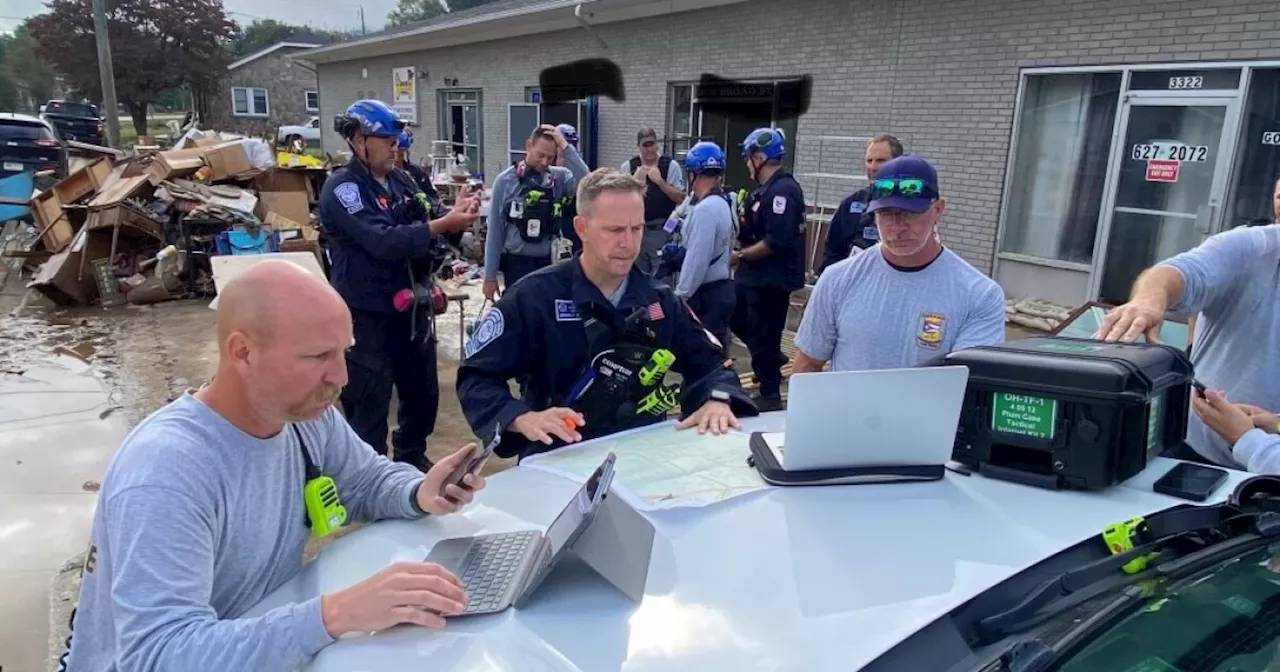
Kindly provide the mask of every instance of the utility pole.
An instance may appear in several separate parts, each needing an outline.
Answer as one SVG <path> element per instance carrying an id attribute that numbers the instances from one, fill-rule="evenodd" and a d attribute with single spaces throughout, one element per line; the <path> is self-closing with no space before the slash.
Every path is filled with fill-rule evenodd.
<path id="1" fill-rule="evenodd" d="M 362 30 L 362 35 L 367 34 L 365 23 L 364 13 L 362 4 L 359 7 L 359 13 L 361 22 Z"/>
<path id="2" fill-rule="evenodd" d="M 103 99 L 102 103 L 106 113 L 105 128 L 108 146 L 119 149 L 119 125 L 114 77 L 105 6 L 105 0 L 92 0 L 93 9 L 95 33 Z"/>

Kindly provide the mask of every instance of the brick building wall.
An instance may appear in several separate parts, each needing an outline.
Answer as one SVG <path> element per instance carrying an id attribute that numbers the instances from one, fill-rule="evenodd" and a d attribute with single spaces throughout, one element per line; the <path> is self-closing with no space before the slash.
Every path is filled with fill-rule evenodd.
<path id="1" fill-rule="evenodd" d="M 274 133 L 278 126 L 302 124 L 317 113 L 306 109 L 305 91 L 318 91 L 317 74 L 308 67 L 292 62 L 288 56 L 303 50 L 292 48 L 282 48 L 230 71 L 209 98 L 209 112 L 202 122 L 202 128 L 260 136 Z M 267 117 L 238 116 L 233 113 L 232 98 L 232 87 L 247 87 L 264 88 L 268 90 L 269 112 Z"/>
<path id="2" fill-rule="evenodd" d="M 798 122 L 795 172 L 860 172 L 861 149 L 845 145 L 845 157 L 832 157 L 830 144 L 818 166 L 817 136 L 864 136 L 889 131 L 937 165 L 948 207 L 940 230 L 947 244 L 984 272 L 991 270 L 1020 70 L 1028 67 L 1280 58 L 1280 5 L 1240 0 L 1174 0 L 1159 4 L 1138 0 L 794 0 L 786 4 L 755 0 L 742 5 L 595 27 L 611 51 L 605 52 L 584 31 L 578 30 L 319 66 L 323 118 L 340 113 L 359 91 L 390 101 L 392 67 L 413 65 L 429 74 L 419 85 L 421 140 L 436 136 L 437 94 L 444 78 L 458 78 L 460 88 L 482 90 L 484 171 L 490 177 L 506 165 L 507 104 L 524 101 L 525 86 L 535 86 L 540 68 L 587 57 L 608 57 L 624 68 L 626 103 L 602 100 L 599 118 L 599 164 L 612 165 L 634 154 L 635 130 L 641 125 L 666 128 L 667 84 L 695 80 L 703 71 L 734 78 L 782 78 L 813 75 L 812 106 Z M 325 149 L 341 147 L 341 141 L 326 128 Z M 812 199 L 815 184 L 804 184 Z"/>

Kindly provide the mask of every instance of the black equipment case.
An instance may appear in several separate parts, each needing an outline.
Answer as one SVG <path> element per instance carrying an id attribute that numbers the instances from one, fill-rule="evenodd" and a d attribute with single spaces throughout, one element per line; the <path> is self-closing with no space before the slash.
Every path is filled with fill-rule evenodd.
<path id="1" fill-rule="evenodd" d="M 996 345 L 970 348 L 946 355 L 944 364 L 968 366 L 970 374 L 952 459 L 991 477 L 1054 489 L 1099 490 L 1132 477 L 1144 469 L 1149 459 L 1185 441 L 1193 366 L 1184 351 L 1166 345 L 1110 343 L 1074 338 L 1035 337 Z"/>

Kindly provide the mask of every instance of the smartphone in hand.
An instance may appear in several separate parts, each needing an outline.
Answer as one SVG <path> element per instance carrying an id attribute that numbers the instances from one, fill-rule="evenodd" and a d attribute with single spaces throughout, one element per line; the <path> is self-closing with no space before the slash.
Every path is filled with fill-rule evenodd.
<path id="1" fill-rule="evenodd" d="M 461 485 L 463 478 L 469 473 L 477 473 L 487 460 L 495 451 L 500 443 L 501 435 L 501 425 L 495 427 L 495 432 L 490 442 L 482 449 L 476 449 L 459 468 L 452 473 L 445 482 L 445 486 L 454 485 L 465 487 Z M 445 499 L 451 499 L 447 494 Z"/>
<path id="2" fill-rule="evenodd" d="M 1205 395 L 1207 389 L 1205 385 L 1196 379 L 1192 377 L 1191 383 L 1194 388 L 1198 391 L 1201 396 Z"/>

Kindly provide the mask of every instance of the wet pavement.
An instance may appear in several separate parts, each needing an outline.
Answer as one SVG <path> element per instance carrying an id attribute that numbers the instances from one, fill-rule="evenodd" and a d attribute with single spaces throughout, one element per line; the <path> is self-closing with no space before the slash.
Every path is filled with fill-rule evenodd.
<path id="1" fill-rule="evenodd" d="M 217 349 L 209 300 L 174 301 L 149 306 L 61 308 L 28 297 L 12 283 L 0 293 L 0 505 L 7 514 L 0 522 L 0 622 L 20 625 L 0 630 L 0 668 L 7 672 L 44 672 L 61 653 L 68 633 L 66 623 L 74 603 L 101 474 L 130 428 L 186 389 L 204 384 L 215 370 Z M 448 312 L 438 318 L 441 404 L 436 430 L 430 441 L 429 454 L 436 459 L 474 439 L 453 390 L 466 325 L 478 318 L 483 304 L 479 281 L 463 286 L 449 285 L 448 292 L 467 295 L 467 301 L 450 303 Z M 506 460 L 491 460 L 487 472 L 507 467 Z"/>

